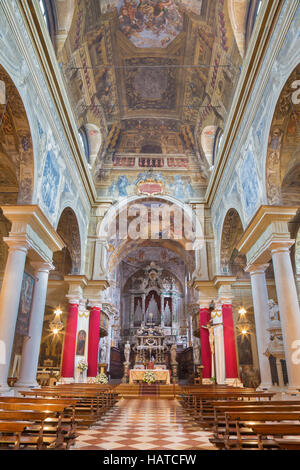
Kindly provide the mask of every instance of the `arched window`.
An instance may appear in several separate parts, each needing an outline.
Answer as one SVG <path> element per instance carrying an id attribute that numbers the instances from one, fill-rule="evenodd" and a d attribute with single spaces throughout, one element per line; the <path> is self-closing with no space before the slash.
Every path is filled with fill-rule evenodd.
<path id="1" fill-rule="evenodd" d="M 55 18 L 52 6 L 52 0 L 38 0 L 41 12 L 42 15 L 46 25 L 53 45 L 55 45 L 55 35 L 56 29 Z"/>
<path id="2" fill-rule="evenodd" d="M 44 1 L 45 0 L 39 0 L 39 4 L 41 9 L 42 15 L 46 24 L 46 25 L 49 31 L 50 28 L 49 21 L 49 20 L 46 8 Z"/>
<path id="3" fill-rule="evenodd" d="M 245 37 L 246 41 L 245 40 L 246 50 L 248 46 L 250 41 L 251 35 L 253 31 L 255 23 L 260 12 L 262 5 L 262 0 L 251 0 L 249 6 L 248 15 L 246 25 Z"/>
<path id="4" fill-rule="evenodd" d="M 89 145 L 87 136 L 86 131 L 84 127 L 81 127 L 79 130 L 79 136 L 82 147 L 83 150 L 85 155 L 88 162 L 89 164 L 90 162 L 90 158 Z"/>
<path id="5" fill-rule="evenodd" d="M 214 145 L 213 154 L 213 166 L 215 163 L 217 158 L 221 145 L 223 138 L 223 131 L 220 127 L 217 132 L 216 132 Z"/>

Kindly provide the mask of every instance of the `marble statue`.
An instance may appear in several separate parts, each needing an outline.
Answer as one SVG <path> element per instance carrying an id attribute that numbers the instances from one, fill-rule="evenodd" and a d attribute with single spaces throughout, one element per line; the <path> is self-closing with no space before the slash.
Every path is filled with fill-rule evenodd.
<path id="1" fill-rule="evenodd" d="M 269 309 L 269 317 L 271 321 L 280 321 L 279 307 L 278 306 L 273 299 L 271 299 L 268 301 Z"/>
<path id="2" fill-rule="evenodd" d="M 131 347 L 129 341 L 126 342 L 128 343 L 126 343 L 124 348 L 125 362 L 129 363 L 130 361 L 130 355 Z"/>
<path id="3" fill-rule="evenodd" d="M 201 353 L 200 348 L 200 344 L 197 342 L 196 342 L 193 347 L 194 361 L 195 364 L 200 364 L 201 362 L 200 357 Z"/>
<path id="4" fill-rule="evenodd" d="M 177 363 L 176 356 L 177 354 L 176 349 L 176 345 L 175 343 L 171 346 L 170 350 L 171 364 L 175 364 Z"/>
<path id="5" fill-rule="evenodd" d="M 100 362 L 103 364 L 105 364 L 107 359 L 107 350 L 106 337 L 103 341 L 102 348 L 101 346 L 100 358 Z"/>

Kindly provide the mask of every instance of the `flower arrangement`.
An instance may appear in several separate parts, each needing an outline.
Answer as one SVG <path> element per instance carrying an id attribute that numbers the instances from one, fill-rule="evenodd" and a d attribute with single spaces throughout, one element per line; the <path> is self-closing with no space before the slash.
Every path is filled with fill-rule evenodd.
<path id="1" fill-rule="evenodd" d="M 81 359 L 78 363 L 77 367 L 81 372 L 85 371 L 88 367 L 88 363 L 84 360 L 86 359 Z"/>
<path id="2" fill-rule="evenodd" d="M 107 384 L 108 382 L 108 378 L 105 373 L 101 372 L 103 373 L 98 374 L 94 379 L 93 383 L 102 384 Z"/>
<path id="3" fill-rule="evenodd" d="M 148 385 L 156 382 L 156 377 L 154 372 L 152 371 L 147 371 L 144 376 L 143 382 L 147 382 Z"/>

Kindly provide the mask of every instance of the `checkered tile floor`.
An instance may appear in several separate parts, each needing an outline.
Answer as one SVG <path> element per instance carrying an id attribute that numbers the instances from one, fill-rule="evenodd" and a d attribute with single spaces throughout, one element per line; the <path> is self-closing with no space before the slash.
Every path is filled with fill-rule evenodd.
<path id="1" fill-rule="evenodd" d="M 215 447 L 210 444 L 209 439 L 213 434 L 204 431 L 188 416 L 177 401 L 160 399 L 123 399 L 95 425 L 86 431 L 80 431 L 73 450 L 215 450 Z"/>

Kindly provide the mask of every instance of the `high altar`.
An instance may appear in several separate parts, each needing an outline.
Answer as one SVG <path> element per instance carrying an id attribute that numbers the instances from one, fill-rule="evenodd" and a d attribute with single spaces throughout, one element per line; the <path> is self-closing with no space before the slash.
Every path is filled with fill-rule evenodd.
<path id="1" fill-rule="evenodd" d="M 135 339 L 136 343 L 133 349 L 136 353 L 135 363 L 134 368 L 129 371 L 129 379 L 130 383 L 139 382 L 143 382 L 146 372 L 150 371 L 154 373 L 157 382 L 170 384 L 170 374 L 166 365 L 165 354 L 169 349 L 165 343 L 165 337 L 163 331 L 160 327 L 153 327 L 152 322 L 146 326 L 143 324 L 138 330 Z M 150 319 L 152 319 L 152 315 L 150 312 Z"/>

